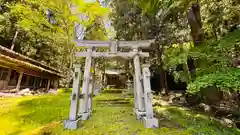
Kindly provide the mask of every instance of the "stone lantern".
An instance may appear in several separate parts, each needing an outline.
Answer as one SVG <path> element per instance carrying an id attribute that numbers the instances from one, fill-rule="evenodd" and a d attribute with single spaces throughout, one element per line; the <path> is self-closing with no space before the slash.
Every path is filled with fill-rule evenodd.
<path id="1" fill-rule="evenodd" d="M 128 91 L 129 90 L 133 89 L 133 82 L 132 81 L 128 79 L 126 83 L 127 87 Z"/>

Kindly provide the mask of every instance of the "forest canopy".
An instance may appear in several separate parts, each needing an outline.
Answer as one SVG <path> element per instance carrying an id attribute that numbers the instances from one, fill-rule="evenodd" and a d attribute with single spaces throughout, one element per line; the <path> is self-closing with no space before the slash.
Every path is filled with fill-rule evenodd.
<path id="1" fill-rule="evenodd" d="M 155 39 L 155 43 L 151 46 L 155 48 L 150 52 L 151 56 L 150 60 L 152 72 L 158 72 L 161 77 L 161 86 L 163 89 L 167 89 L 167 80 L 164 74 L 170 74 L 174 76 L 176 82 L 183 82 L 188 84 L 187 90 L 193 94 L 207 87 L 216 87 L 222 90 L 239 90 L 239 75 L 240 69 L 238 68 L 239 62 L 239 32 L 240 14 L 239 9 L 240 5 L 239 1 L 233 0 L 215 0 L 211 1 L 205 0 L 198 1 L 192 0 L 151 0 L 147 1 L 143 0 L 133 1 L 135 0 L 128 1 L 112 0 L 114 1 L 107 1 L 112 9 L 111 15 L 112 23 L 116 31 L 116 38 L 123 40 L 134 40 Z"/>

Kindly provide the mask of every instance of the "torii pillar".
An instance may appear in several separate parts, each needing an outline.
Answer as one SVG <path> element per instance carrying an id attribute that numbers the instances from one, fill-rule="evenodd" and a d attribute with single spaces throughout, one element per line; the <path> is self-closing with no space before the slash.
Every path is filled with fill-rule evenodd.
<path id="1" fill-rule="evenodd" d="M 74 65 L 75 70 L 74 73 L 73 86 L 72 93 L 70 99 L 71 97 L 71 103 L 70 107 L 69 120 L 65 120 L 64 123 L 64 128 L 71 129 L 77 129 L 79 127 L 80 121 L 80 120 L 77 115 L 78 111 L 79 98 L 80 92 L 80 82 L 81 78 L 80 80 L 81 74 L 81 65 Z"/>
<path id="2" fill-rule="evenodd" d="M 79 109 L 79 114 L 81 118 L 81 120 L 85 120 L 89 119 L 89 118 L 91 114 L 90 110 L 89 109 L 89 98 L 91 98 L 89 94 L 89 89 L 92 89 L 92 84 L 89 84 L 93 81 L 91 80 L 92 78 L 91 68 L 92 64 L 92 53 L 93 47 L 88 47 L 87 52 L 87 56 L 85 62 L 84 75 L 82 88 L 80 104 Z"/>
<path id="3" fill-rule="evenodd" d="M 145 109 L 143 97 L 143 89 L 141 81 L 142 74 L 141 73 L 140 59 L 138 54 L 133 57 L 134 65 L 134 84 L 135 82 L 134 87 L 135 85 L 134 90 L 134 94 L 135 94 L 134 96 L 136 101 L 135 106 L 135 110 L 136 108 L 135 112 L 137 117 L 137 119 L 141 119 L 141 118 L 145 113 Z M 133 52 L 138 53 L 138 48 L 133 48 Z"/>
<path id="4" fill-rule="evenodd" d="M 152 97 L 150 81 L 150 73 L 149 69 L 150 65 L 148 64 L 143 64 L 142 66 L 143 78 L 144 94 L 144 99 L 146 114 L 143 118 L 143 120 L 145 128 L 154 128 L 159 127 L 158 122 L 158 118 L 157 120 L 154 116 L 152 102 Z"/>

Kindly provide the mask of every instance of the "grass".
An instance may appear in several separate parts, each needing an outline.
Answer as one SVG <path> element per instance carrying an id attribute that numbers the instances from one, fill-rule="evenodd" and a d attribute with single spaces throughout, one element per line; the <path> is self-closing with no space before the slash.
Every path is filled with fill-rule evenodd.
<path id="1" fill-rule="evenodd" d="M 178 129 L 186 133 L 188 133 L 194 135 L 239 135 L 240 133 L 239 129 L 233 128 L 229 128 L 222 125 L 219 122 L 212 118 L 192 111 L 186 108 L 169 106 L 161 107 L 158 106 L 154 108 L 157 113 L 157 117 L 160 118 L 160 123 L 161 127 L 165 127 L 169 128 Z"/>
<path id="2" fill-rule="evenodd" d="M 62 93 L 57 95 L 50 95 L 26 97 L 4 98 L 0 99 L 0 135 L 8 134 L 9 135 L 57 135 L 206 135 L 234 135 L 240 134 L 240 132 L 234 129 L 223 127 L 215 121 L 209 120 L 209 118 L 178 107 L 155 107 L 155 109 L 158 113 L 160 128 L 156 129 L 145 129 L 140 121 L 135 120 L 135 116 L 132 109 L 132 99 L 127 99 L 118 93 L 105 93 L 95 97 L 93 102 L 94 108 L 93 115 L 90 120 L 82 122 L 82 127 L 77 130 L 72 131 L 63 129 L 63 120 L 67 119 L 70 105 L 69 98 L 70 93 Z"/>
<path id="3" fill-rule="evenodd" d="M 1 135 L 8 134 L 14 135 L 21 134 L 27 134 L 24 132 L 27 132 L 46 124 L 57 121 L 65 119 L 68 114 L 69 109 L 65 109 L 69 106 L 69 94 L 60 94 L 58 95 L 33 96 L 31 97 L 20 97 L 6 98 L 0 99 L 0 118 L 1 116 L 0 123 L 1 123 L 0 128 L 0 133 Z"/>
<path id="4" fill-rule="evenodd" d="M 106 93 L 120 93 L 124 91 L 123 89 L 119 89 L 109 88 L 103 88 L 105 89 L 101 92 Z"/>

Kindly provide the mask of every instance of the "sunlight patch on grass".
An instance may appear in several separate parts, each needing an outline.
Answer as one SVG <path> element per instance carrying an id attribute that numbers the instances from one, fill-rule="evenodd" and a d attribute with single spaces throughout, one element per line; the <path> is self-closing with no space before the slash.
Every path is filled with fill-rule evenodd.
<path id="1" fill-rule="evenodd" d="M 40 127 L 45 124 L 66 118 L 66 117 L 68 113 L 69 109 L 65 109 L 69 106 L 68 94 L 60 94 L 58 95 L 50 95 L 38 96 L 24 97 L 4 98 L 0 100 L 0 104 L 1 108 L 0 115 L 1 116 L 0 123 L 5 123 L 0 125 L 0 134 L 3 135 L 8 134 L 17 135 L 36 128 Z M 4 106 L 4 108 L 1 107 Z"/>

